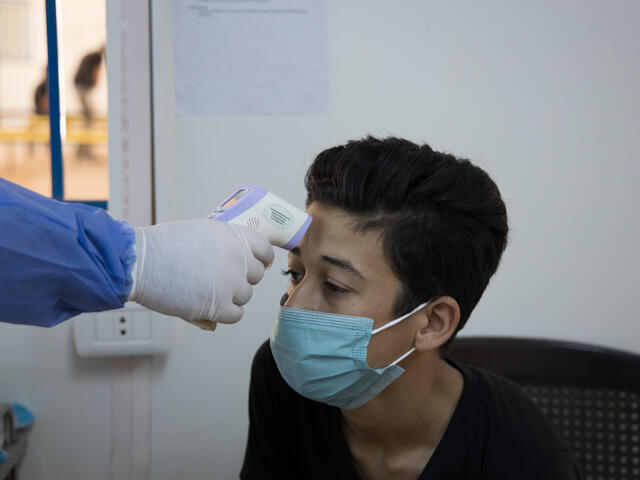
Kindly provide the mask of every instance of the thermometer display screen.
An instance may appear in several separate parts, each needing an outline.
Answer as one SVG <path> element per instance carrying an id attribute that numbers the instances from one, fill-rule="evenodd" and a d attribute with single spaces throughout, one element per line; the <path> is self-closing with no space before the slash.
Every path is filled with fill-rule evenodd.
<path id="1" fill-rule="evenodd" d="M 219 208 L 221 210 L 225 210 L 231 207 L 239 200 L 248 192 L 248 189 L 241 189 L 232 196 L 222 204 Z"/>

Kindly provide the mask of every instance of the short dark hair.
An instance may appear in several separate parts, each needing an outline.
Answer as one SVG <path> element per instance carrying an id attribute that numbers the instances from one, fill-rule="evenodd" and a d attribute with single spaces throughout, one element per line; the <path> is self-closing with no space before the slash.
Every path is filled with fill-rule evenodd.
<path id="1" fill-rule="evenodd" d="M 390 137 L 381 139 L 370 136 L 322 151 L 309 168 L 305 180 L 308 206 L 315 201 L 328 206 L 340 208 L 355 217 L 354 231 L 378 231 L 382 237 L 384 254 L 405 289 L 394 305 L 394 314 L 403 315 L 422 302 L 444 296 L 451 296 L 459 304 L 461 315 L 458 331 L 464 326 L 498 267 L 508 236 L 507 211 L 497 186 L 485 171 L 465 159 L 432 150 L 427 144 L 419 145 L 405 139 Z M 454 339 L 454 334 L 445 347 Z"/>

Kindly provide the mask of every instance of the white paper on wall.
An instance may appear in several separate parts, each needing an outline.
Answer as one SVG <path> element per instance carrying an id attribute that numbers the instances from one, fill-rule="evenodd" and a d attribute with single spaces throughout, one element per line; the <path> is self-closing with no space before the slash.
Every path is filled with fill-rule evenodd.
<path id="1" fill-rule="evenodd" d="M 288 114 L 323 113 L 328 111 L 328 23 L 327 0 L 173 0 L 173 17 L 176 88 L 176 107 L 178 115 L 247 114 Z"/>

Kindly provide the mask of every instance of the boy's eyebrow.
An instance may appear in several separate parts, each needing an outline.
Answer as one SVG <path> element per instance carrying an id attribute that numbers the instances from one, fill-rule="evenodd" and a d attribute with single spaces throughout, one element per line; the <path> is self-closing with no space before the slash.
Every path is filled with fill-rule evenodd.
<path id="1" fill-rule="evenodd" d="M 346 259 L 342 259 L 325 255 L 320 256 L 321 261 L 331 264 L 348 272 L 354 274 L 364 280 L 367 280 L 364 276 L 360 271 L 356 269 L 350 261 Z M 289 253 L 300 257 L 300 250 L 297 246 L 290 251 Z"/>

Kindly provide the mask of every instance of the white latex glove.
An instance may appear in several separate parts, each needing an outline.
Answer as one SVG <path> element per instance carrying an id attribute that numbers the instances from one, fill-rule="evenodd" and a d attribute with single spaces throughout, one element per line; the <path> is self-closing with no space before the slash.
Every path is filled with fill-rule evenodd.
<path id="1" fill-rule="evenodd" d="M 162 224 L 135 229 L 137 259 L 132 272 L 134 283 L 129 299 L 157 312 L 182 318 L 207 330 L 215 330 L 216 322 L 234 323 L 240 320 L 243 314 L 243 307 L 252 297 L 252 287 L 262 279 L 266 267 L 270 266 L 274 257 L 273 248 L 265 237 L 247 228 L 224 222 L 203 218 Z"/>

